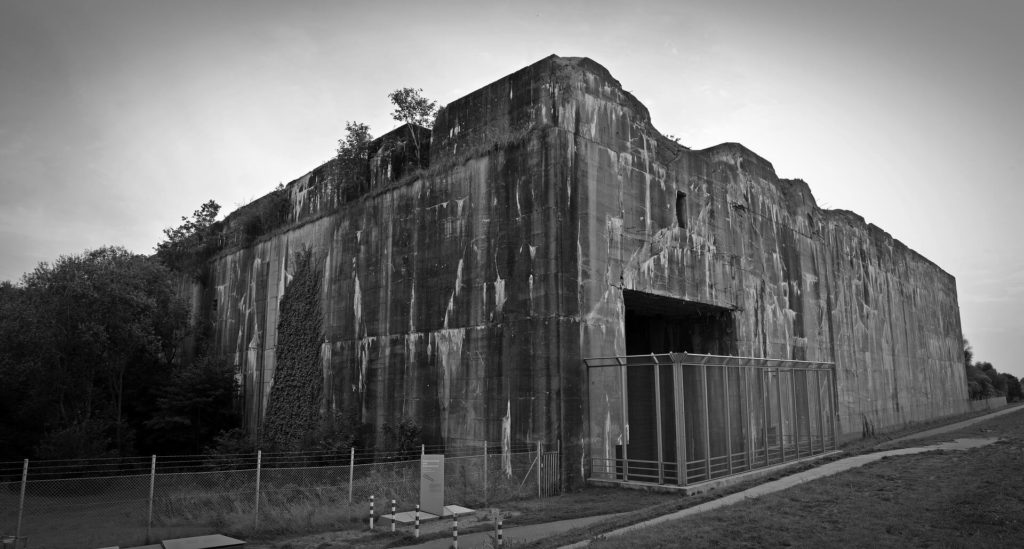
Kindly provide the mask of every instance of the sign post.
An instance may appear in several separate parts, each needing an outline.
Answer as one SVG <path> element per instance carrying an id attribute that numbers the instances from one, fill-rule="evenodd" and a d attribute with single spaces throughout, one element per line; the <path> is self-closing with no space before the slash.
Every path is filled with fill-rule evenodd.
<path id="1" fill-rule="evenodd" d="M 420 493 L 420 508 L 423 512 L 430 513 L 442 518 L 444 512 L 444 454 L 423 454 L 421 458 Z"/>

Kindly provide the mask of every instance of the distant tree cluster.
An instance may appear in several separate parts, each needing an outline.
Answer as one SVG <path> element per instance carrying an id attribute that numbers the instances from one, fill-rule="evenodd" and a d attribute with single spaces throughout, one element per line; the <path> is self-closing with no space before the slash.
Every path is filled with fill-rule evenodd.
<path id="1" fill-rule="evenodd" d="M 1024 393 L 1020 380 L 1011 374 L 998 372 L 990 362 L 974 362 L 973 349 L 968 341 L 964 338 L 964 362 L 970 399 L 984 399 L 1001 396 L 1005 396 L 1008 402 L 1015 402 L 1024 398 Z"/>

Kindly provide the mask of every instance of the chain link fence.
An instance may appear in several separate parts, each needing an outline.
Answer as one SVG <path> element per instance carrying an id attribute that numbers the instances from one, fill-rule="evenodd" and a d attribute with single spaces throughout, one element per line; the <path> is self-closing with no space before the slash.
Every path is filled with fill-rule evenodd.
<path id="1" fill-rule="evenodd" d="M 0 539 L 19 537 L 18 547 L 61 549 L 141 545 L 167 539 L 214 533 L 243 537 L 257 531 L 266 534 L 304 533 L 365 527 L 369 512 L 369 497 L 375 496 L 378 515 L 390 512 L 390 500 L 395 499 L 400 511 L 411 510 L 419 501 L 420 454 L 397 456 L 353 450 L 343 454 L 305 453 L 272 453 L 55 461 L 0 462 Z M 482 444 L 474 447 L 442 448 L 422 447 L 421 453 L 445 454 L 445 502 L 473 508 L 505 501 L 549 495 L 558 491 L 557 462 L 537 444 L 510 447 Z"/>

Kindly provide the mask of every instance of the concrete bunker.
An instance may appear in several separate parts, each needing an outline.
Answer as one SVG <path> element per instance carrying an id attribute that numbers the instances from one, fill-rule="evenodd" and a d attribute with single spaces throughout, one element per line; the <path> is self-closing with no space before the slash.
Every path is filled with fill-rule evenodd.
<path id="1" fill-rule="evenodd" d="M 322 266 L 321 402 L 324 415 L 352 409 L 374 430 L 407 417 L 424 426 L 431 443 L 452 447 L 508 438 L 510 444 L 560 445 L 562 483 L 574 487 L 592 477 L 687 484 L 822 451 L 839 439 L 861 436 L 863 424 L 881 430 L 967 411 L 956 282 L 947 272 L 852 212 L 819 208 L 806 182 L 779 178 L 770 162 L 735 142 L 692 151 L 659 134 L 647 109 L 604 68 L 590 59 L 549 57 L 454 101 L 442 109 L 432 130 L 400 128 L 371 145 L 371 157 L 356 179 L 330 161 L 270 195 L 290 205 L 281 226 L 253 237 L 245 229 L 267 202 L 256 201 L 224 220 L 219 248 L 193 292 L 198 319 L 211 323 L 210 353 L 234 362 L 242 381 L 247 429 L 257 439 L 278 363 L 280 302 L 295 271 L 296 250 L 311 250 Z"/>

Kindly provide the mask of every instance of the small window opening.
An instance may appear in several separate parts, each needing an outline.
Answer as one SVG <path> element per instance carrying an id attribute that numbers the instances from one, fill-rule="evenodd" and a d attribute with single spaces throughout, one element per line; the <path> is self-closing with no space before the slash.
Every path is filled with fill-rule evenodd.
<path id="1" fill-rule="evenodd" d="M 685 228 L 686 224 L 686 219 L 685 202 L 686 194 L 680 191 L 677 191 L 676 202 L 676 217 L 679 228 Z"/>

